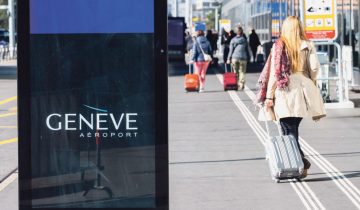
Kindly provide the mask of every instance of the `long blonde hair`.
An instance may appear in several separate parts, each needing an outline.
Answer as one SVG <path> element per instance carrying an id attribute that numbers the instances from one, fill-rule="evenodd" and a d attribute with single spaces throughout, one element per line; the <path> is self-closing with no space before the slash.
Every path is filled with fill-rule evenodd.
<path id="1" fill-rule="evenodd" d="M 302 40 L 307 40 L 305 33 L 303 29 L 301 21 L 295 16 L 288 16 L 284 21 L 282 26 L 281 35 L 280 39 L 285 43 L 286 48 L 289 58 L 291 67 L 291 71 L 294 72 L 299 71 L 300 65 L 300 48 Z"/>

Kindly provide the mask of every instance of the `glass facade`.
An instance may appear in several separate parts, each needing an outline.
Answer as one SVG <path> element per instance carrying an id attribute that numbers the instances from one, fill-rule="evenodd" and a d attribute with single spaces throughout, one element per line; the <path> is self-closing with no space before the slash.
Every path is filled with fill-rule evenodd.
<path id="1" fill-rule="evenodd" d="M 239 26 L 243 27 L 245 32 L 247 33 L 252 29 L 251 26 L 251 7 L 250 0 L 224 0 L 222 3 L 221 15 L 221 19 L 227 19 L 231 20 L 231 27 L 234 28 L 237 26 Z"/>
<path id="2" fill-rule="evenodd" d="M 292 15 L 298 16 L 301 14 L 300 9 L 300 0 L 251 0 L 251 18 L 250 27 L 255 28 L 262 42 L 272 41 L 278 38 L 282 22 L 287 16 Z M 359 52 L 360 48 L 359 41 L 360 36 L 359 31 L 359 21 L 360 17 L 359 6 L 359 1 L 355 0 L 337 0 L 338 33 L 338 37 L 335 41 L 342 45 L 350 45 L 353 47 L 354 55 L 354 66 L 359 66 L 358 61 L 360 58 Z"/>

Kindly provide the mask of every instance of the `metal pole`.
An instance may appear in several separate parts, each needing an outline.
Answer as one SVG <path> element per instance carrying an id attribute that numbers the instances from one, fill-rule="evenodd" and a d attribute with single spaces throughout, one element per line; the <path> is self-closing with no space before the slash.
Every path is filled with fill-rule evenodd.
<path id="1" fill-rule="evenodd" d="M 218 9 L 220 8 L 216 7 L 215 8 L 215 30 L 218 31 L 219 31 L 219 20 Z"/>
<path id="2" fill-rule="evenodd" d="M 178 17 L 179 15 L 178 10 L 179 12 L 178 8 L 179 4 L 178 6 L 178 0 L 175 0 L 175 15 L 173 16 Z"/>
<path id="3" fill-rule="evenodd" d="M 190 16 L 190 0 L 186 0 L 185 3 L 185 19 L 186 23 L 191 30 L 191 26 L 190 19 L 191 19 Z"/>
<path id="4" fill-rule="evenodd" d="M 280 0 L 279 7 L 279 17 L 280 15 L 279 20 L 279 32 L 282 25 L 282 0 Z"/>
<path id="5" fill-rule="evenodd" d="M 350 21 L 349 19 L 350 24 L 349 39 L 349 45 L 352 46 L 353 46 L 352 34 L 353 26 L 353 4 L 352 0 L 350 0 Z"/>
<path id="6" fill-rule="evenodd" d="M 358 2 L 358 32 L 360 29 L 360 5 Z M 360 45 L 359 43 L 358 55 L 358 66 L 360 70 Z M 360 40 L 360 39 L 356 40 L 359 42 Z"/>
<path id="7" fill-rule="evenodd" d="M 344 0 L 342 0 L 342 4 L 341 15 L 341 24 L 340 24 L 341 26 L 339 31 L 341 31 L 340 43 L 342 47 L 344 44 L 344 36 L 345 32 L 344 27 Z"/>
<path id="8" fill-rule="evenodd" d="M 193 24 L 192 20 L 193 16 L 193 7 L 192 0 L 190 0 L 189 3 L 189 18 L 190 16 L 189 20 L 190 18 L 189 23 L 190 25 L 189 26 L 191 30 Z"/>
<path id="9" fill-rule="evenodd" d="M 14 0 L 8 0 L 8 4 L 9 18 L 9 42 L 10 58 L 12 58 L 14 57 L 15 45 L 15 13 L 14 4 Z"/>
<path id="10" fill-rule="evenodd" d="M 355 49 L 354 45 L 353 34 L 353 30 L 355 29 L 354 25 L 353 6 L 353 2 L 354 1 L 350 0 L 350 23 L 349 40 L 349 44 L 351 47 L 353 53 L 352 56 L 353 57 Z M 354 58 L 351 60 L 352 62 L 351 66 L 354 67 Z"/>

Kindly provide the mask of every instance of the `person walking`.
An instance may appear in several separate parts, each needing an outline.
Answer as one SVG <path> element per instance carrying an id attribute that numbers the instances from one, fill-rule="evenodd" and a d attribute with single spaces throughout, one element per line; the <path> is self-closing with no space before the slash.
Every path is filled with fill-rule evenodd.
<path id="1" fill-rule="evenodd" d="M 212 49 L 211 55 L 213 59 L 213 55 L 215 51 L 216 47 L 216 41 L 213 33 L 212 30 L 207 30 L 206 35 L 206 37 L 209 42 Z"/>
<path id="2" fill-rule="evenodd" d="M 289 16 L 283 23 L 281 32 L 281 36 L 274 44 L 269 57 L 259 79 L 260 90 L 257 96 L 258 102 L 265 104 L 266 116 L 272 116 L 270 120 L 279 120 L 283 135 L 293 135 L 297 142 L 304 165 L 303 179 L 307 176 L 307 172 L 311 165 L 305 156 L 299 143 L 299 126 L 303 118 L 310 116 L 316 121 L 326 116 L 323 102 L 319 90 L 316 85 L 316 81 L 317 73 L 320 68 L 319 62 L 314 45 L 311 41 L 307 40 L 300 20 L 294 16 Z"/>
<path id="3" fill-rule="evenodd" d="M 231 40 L 230 34 L 223 28 L 221 34 L 221 43 L 223 55 L 223 62 L 226 63 L 229 52 L 229 47 Z"/>
<path id="4" fill-rule="evenodd" d="M 211 54 L 212 50 L 210 43 L 204 35 L 204 32 L 201 30 L 198 31 L 197 32 L 197 37 L 196 37 L 194 42 L 193 49 L 192 62 L 194 63 L 195 73 L 199 75 L 200 81 L 200 88 L 199 92 L 204 92 L 205 84 L 205 78 L 207 70 L 211 61 L 205 59 Z"/>
<path id="5" fill-rule="evenodd" d="M 228 64 L 232 64 L 237 76 L 238 80 L 239 89 L 243 91 L 245 84 L 245 77 L 247 65 L 248 55 L 248 44 L 246 39 L 244 36 L 242 27 L 237 27 L 237 35 L 231 40 L 230 45 L 230 49 L 227 61 Z"/>
<path id="6" fill-rule="evenodd" d="M 249 44 L 252 52 L 253 58 L 253 62 L 255 62 L 256 61 L 257 51 L 258 46 L 262 45 L 261 44 L 259 38 L 254 29 L 253 28 L 252 32 L 249 37 Z"/>
<path id="7" fill-rule="evenodd" d="M 191 50 L 193 46 L 193 38 L 190 33 L 189 31 L 186 31 L 185 41 L 186 47 L 186 51 L 188 54 Z"/>

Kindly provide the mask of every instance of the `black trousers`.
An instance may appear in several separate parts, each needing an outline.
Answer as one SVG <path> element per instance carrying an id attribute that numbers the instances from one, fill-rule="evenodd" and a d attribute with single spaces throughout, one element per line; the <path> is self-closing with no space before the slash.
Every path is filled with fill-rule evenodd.
<path id="1" fill-rule="evenodd" d="M 253 61 L 255 62 L 256 60 L 257 50 L 257 46 L 256 48 L 252 47 L 251 48 L 251 49 L 253 57 Z"/>
<path id="2" fill-rule="evenodd" d="M 223 59 L 225 65 L 226 63 L 228 58 L 229 52 L 229 46 L 224 46 L 223 49 Z"/>
<path id="3" fill-rule="evenodd" d="M 295 138 L 297 142 L 298 147 L 300 151 L 302 158 L 306 157 L 305 156 L 300 146 L 299 141 L 299 133 L 298 129 L 301 121 L 302 121 L 302 118 L 296 117 L 290 117 L 286 118 L 281 118 L 280 120 L 280 124 L 282 129 L 283 135 L 293 135 Z"/>

